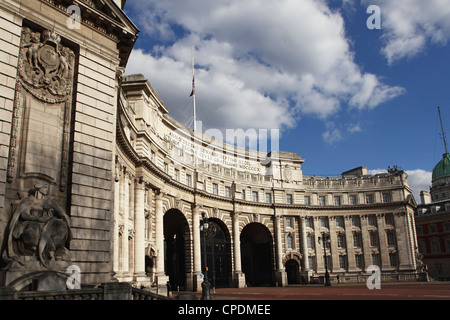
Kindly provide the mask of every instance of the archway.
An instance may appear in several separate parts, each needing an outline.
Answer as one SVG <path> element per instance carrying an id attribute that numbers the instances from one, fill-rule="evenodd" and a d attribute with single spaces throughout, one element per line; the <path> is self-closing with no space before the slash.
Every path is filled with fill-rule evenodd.
<path id="1" fill-rule="evenodd" d="M 213 218 L 208 219 L 209 226 L 205 234 L 206 248 L 206 255 L 208 271 L 207 274 L 212 286 L 216 288 L 225 287 L 229 287 L 231 282 L 231 273 L 232 269 L 231 262 L 231 245 L 230 234 L 225 224 L 221 220 Z M 204 253 L 204 242 L 202 237 L 201 246 L 201 252 Z M 205 265 L 203 254 L 202 255 L 202 271 Z"/>
<path id="2" fill-rule="evenodd" d="M 294 260 L 295 259 L 290 259 L 285 263 L 285 267 L 287 275 L 288 284 L 299 284 L 300 282 L 299 265 L 298 261 Z"/>
<path id="3" fill-rule="evenodd" d="M 267 227 L 259 223 L 250 223 L 242 230 L 240 238 L 241 244 L 241 259 L 243 272 L 245 273 L 247 284 L 251 286 L 270 286 L 274 284 L 273 251 L 273 239 L 271 234 Z"/>
<path id="4" fill-rule="evenodd" d="M 164 247 L 165 273 L 169 276 L 169 280 L 172 290 L 185 290 L 186 286 L 187 260 L 190 256 L 190 235 L 188 222 L 182 213 L 176 209 L 169 209 L 164 216 Z"/>

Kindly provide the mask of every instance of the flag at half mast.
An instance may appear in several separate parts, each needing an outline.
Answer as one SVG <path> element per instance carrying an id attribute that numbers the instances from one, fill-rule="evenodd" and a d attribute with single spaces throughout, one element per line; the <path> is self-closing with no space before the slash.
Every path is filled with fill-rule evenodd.
<path id="1" fill-rule="evenodd" d="M 190 95 L 191 96 L 193 96 L 195 93 L 195 79 L 193 75 L 192 84 L 192 91 Z"/>

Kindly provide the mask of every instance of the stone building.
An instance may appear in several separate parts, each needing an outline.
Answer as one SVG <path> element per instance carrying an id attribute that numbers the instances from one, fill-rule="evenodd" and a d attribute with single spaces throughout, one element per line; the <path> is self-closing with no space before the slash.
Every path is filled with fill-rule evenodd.
<path id="1" fill-rule="evenodd" d="M 130 282 L 138 286 L 165 286 L 168 280 L 173 288 L 196 290 L 201 289 L 203 267 L 208 266 L 208 275 L 214 286 L 277 285 L 317 281 L 325 274 L 325 260 L 333 281 L 362 281 L 370 265 L 378 265 L 385 279 L 415 279 L 417 242 L 415 233 L 414 214 L 415 203 L 405 173 L 399 170 L 370 176 L 364 166 L 348 171 L 338 177 L 319 177 L 303 175 L 302 166 L 304 160 L 297 154 L 283 151 L 259 152 L 223 143 L 211 136 L 190 130 L 169 116 L 169 111 L 147 79 L 140 75 L 123 76 L 123 71 L 139 31 L 122 11 L 125 1 L 97 0 L 64 1 L 42 0 L 4 0 L 0 4 L 0 198 L 2 253 L 1 285 L 14 285 L 17 289 L 38 287 L 43 290 L 56 280 L 41 276 L 49 269 L 63 274 L 71 265 L 79 268 L 81 285 L 91 285 L 112 281 Z M 200 222 L 208 218 L 208 232 L 201 232 Z M 323 235 L 331 239 L 324 255 Z M 236 139 L 246 139 L 245 132 L 236 132 Z M 39 276 L 35 279 L 27 275 L 32 272 Z"/>
<path id="2" fill-rule="evenodd" d="M 437 280 L 450 280 L 450 153 L 444 153 L 442 158 L 433 169 L 432 174 L 432 185 L 429 191 L 421 191 L 421 203 L 417 208 L 415 217 L 416 223 L 418 243 L 418 250 L 422 256 L 422 261 L 428 271 L 431 278 Z"/>

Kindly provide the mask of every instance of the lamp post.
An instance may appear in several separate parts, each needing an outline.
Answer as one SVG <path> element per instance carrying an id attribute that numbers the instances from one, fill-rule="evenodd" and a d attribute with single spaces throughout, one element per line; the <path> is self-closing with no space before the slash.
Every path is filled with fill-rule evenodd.
<path id="1" fill-rule="evenodd" d="M 318 239 L 319 243 L 322 243 L 324 250 L 324 255 L 325 273 L 325 286 L 331 286 L 330 280 L 330 276 L 328 271 L 328 267 L 326 251 L 327 243 L 330 243 L 330 237 L 323 232 L 322 233 L 322 237 L 319 237 Z"/>
<path id="2" fill-rule="evenodd" d="M 203 241 L 204 245 L 203 249 L 204 263 L 204 273 L 203 271 L 204 276 L 202 284 L 201 283 L 202 289 L 202 295 L 201 299 L 204 300 L 213 300 L 211 299 L 210 290 L 210 283 L 207 277 L 207 267 L 206 246 L 206 238 L 205 236 L 207 228 L 208 230 L 209 224 L 207 217 L 206 219 L 204 213 L 202 213 L 202 219 L 200 222 L 200 230 L 202 231 L 203 235 Z"/>

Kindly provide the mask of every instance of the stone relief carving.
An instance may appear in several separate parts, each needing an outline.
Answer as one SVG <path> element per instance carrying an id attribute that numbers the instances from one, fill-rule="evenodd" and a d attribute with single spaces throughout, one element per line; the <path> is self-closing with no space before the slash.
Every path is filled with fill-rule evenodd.
<path id="1" fill-rule="evenodd" d="M 61 131 L 62 137 L 54 137 L 61 140 L 59 152 L 55 157 L 60 159 L 59 180 L 60 191 L 65 191 L 68 167 L 71 107 L 75 60 L 75 54 L 72 49 L 61 44 L 61 37 L 53 31 L 47 30 L 40 32 L 24 27 L 22 31 L 22 35 L 18 66 L 18 74 L 16 84 L 16 92 L 13 113 L 11 136 L 7 175 L 7 180 L 10 184 L 15 178 L 20 167 L 18 161 L 20 154 L 24 152 L 23 148 L 20 144 L 21 126 L 24 122 L 22 118 L 26 108 L 24 91 L 28 92 L 34 98 L 28 105 L 28 110 L 39 110 L 35 106 L 41 104 L 55 105 L 62 110 L 62 120 Z"/>
<path id="2" fill-rule="evenodd" d="M 49 262 L 57 260 L 70 261 L 70 252 L 64 245 L 72 239 L 69 217 L 56 201 L 47 196 L 49 189 L 48 184 L 35 184 L 34 188 L 28 191 L 28 196 L 22 193 L 18 194 L 21 199 L 12 203 L 12 214 L 7 231 L 7 244 L 3 254 L 3 259 L 8 262 L 16 261 L 21 265 L 25 265 L 25 261 L 24 257 L 29 256 L 33 257 L 39 261 L 45 267 L 49 267 Z"/>

